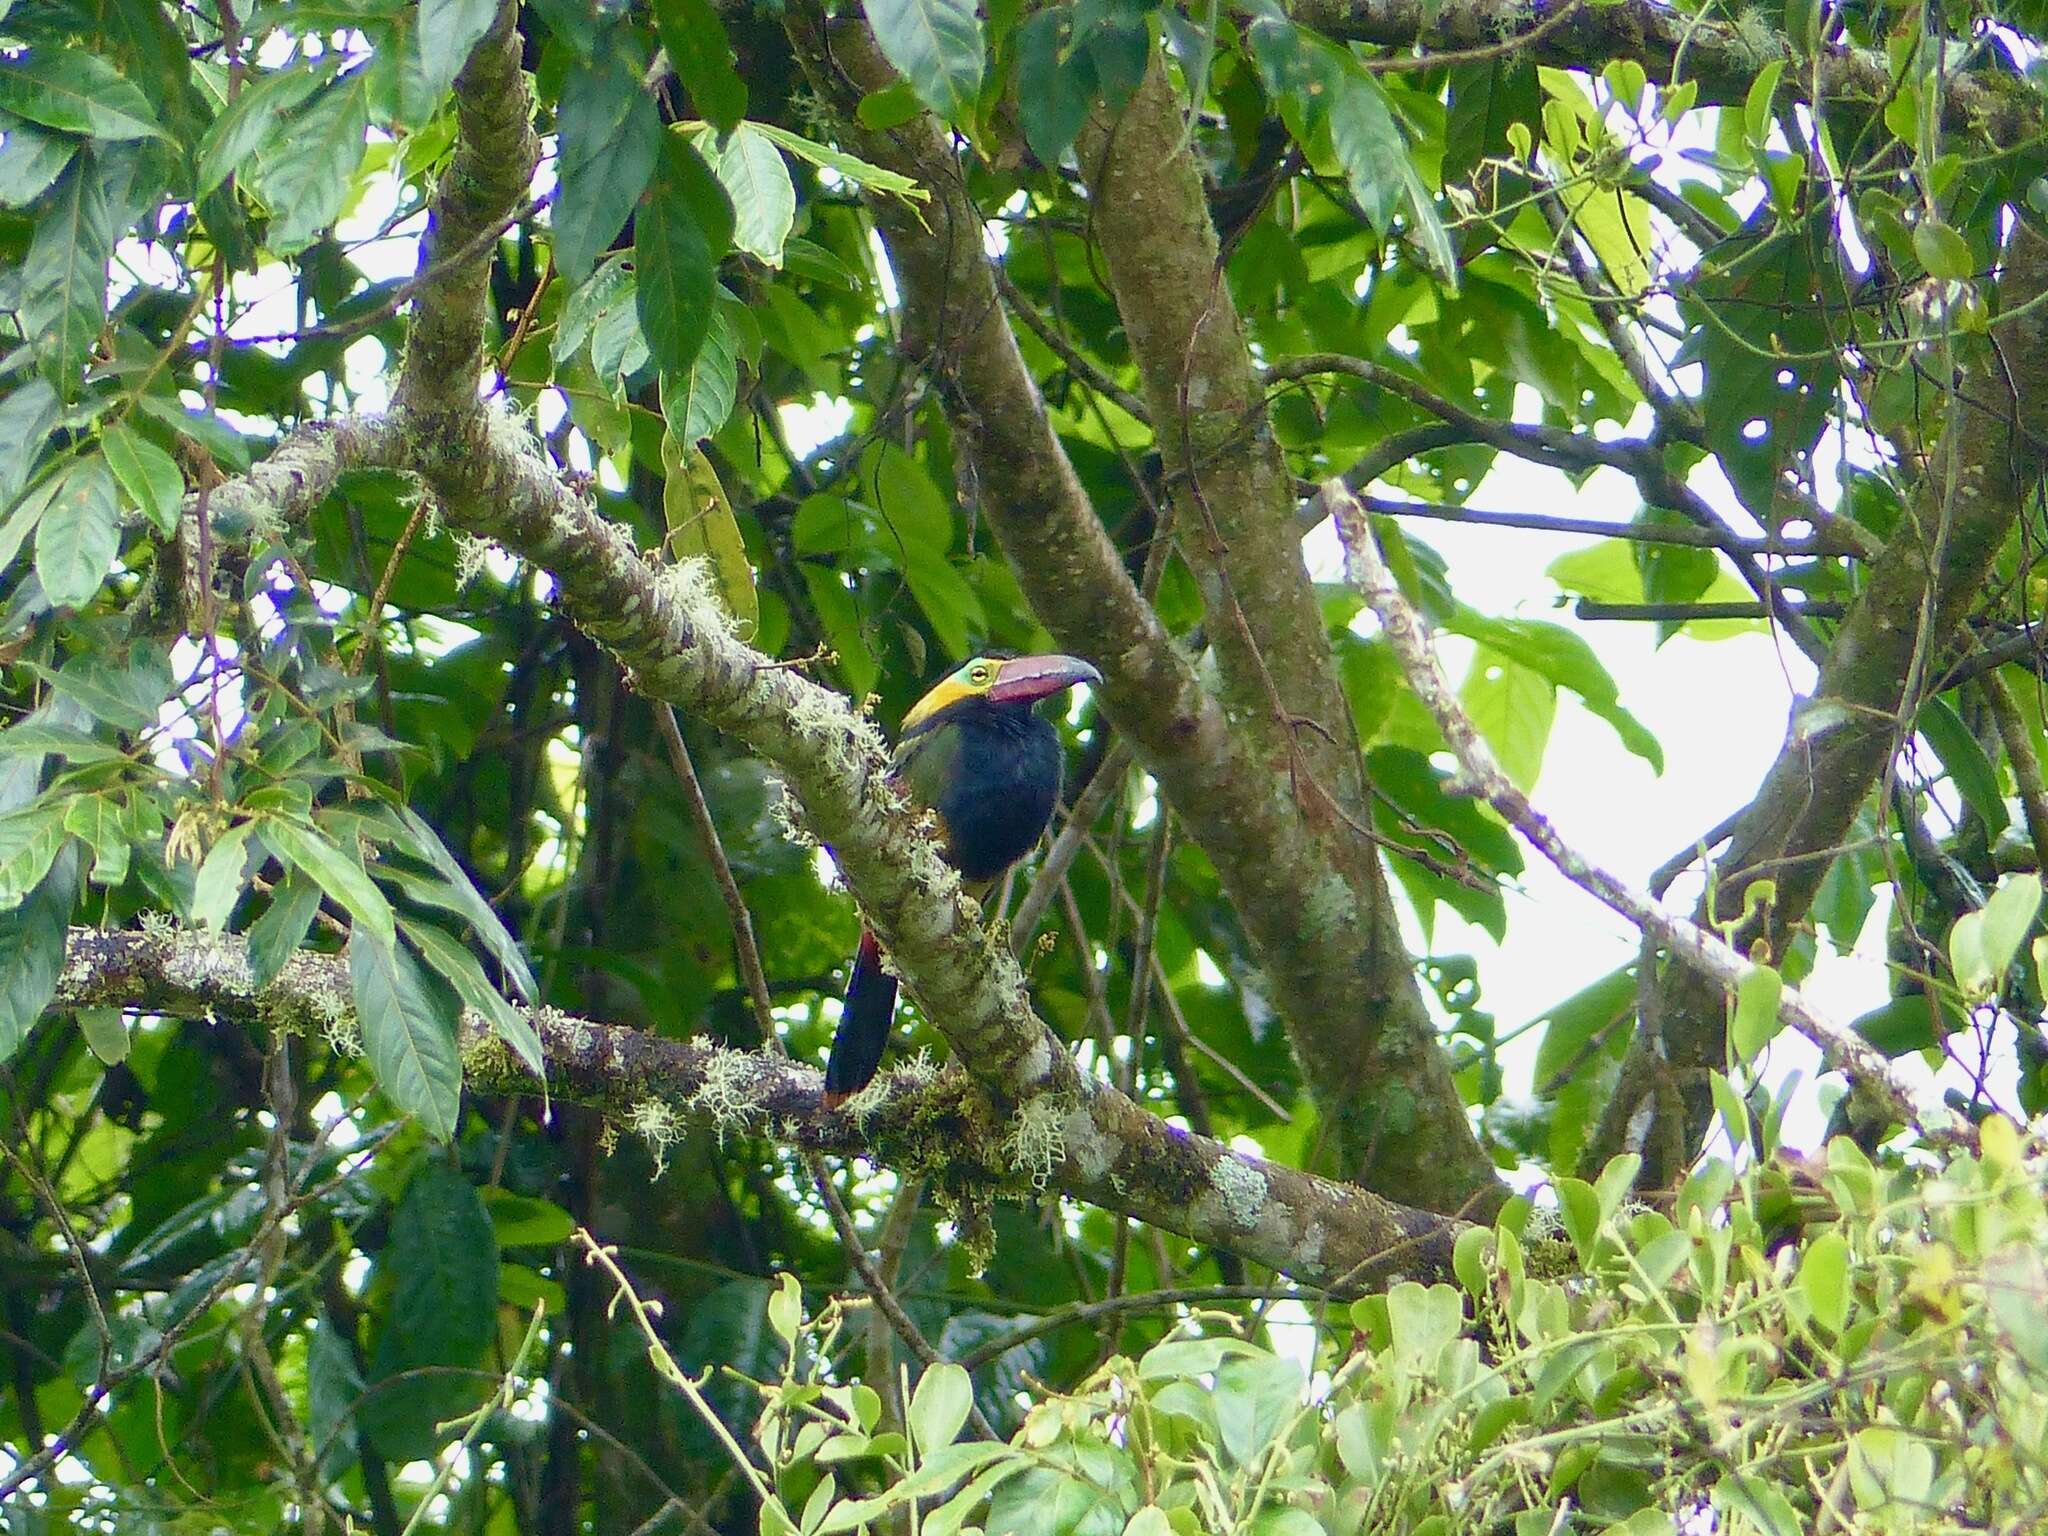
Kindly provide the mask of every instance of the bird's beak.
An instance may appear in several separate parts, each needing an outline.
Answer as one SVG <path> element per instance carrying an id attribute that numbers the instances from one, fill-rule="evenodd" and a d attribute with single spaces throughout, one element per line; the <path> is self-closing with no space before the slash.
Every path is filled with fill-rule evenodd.
<path id="1" fill-rule="evenodd" d="M 994 703 L 1035 702 L 1078 684 L 1101 685 L 1103 678 L 1093 665 L 1074 657 L 1057 654 L 1010 658 L 1001 662 L 994 682 L 990 685 L 987 697 Z"/>

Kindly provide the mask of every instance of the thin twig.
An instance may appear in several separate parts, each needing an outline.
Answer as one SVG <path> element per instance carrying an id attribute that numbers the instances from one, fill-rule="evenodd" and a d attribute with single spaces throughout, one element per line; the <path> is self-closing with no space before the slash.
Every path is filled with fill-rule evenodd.
<path id="1" fill-rule="evenodd" d="M 1388 642 L 1414 692 L 1437 723 L 1459 764 L 1463 789 L 1484 799 L 1567 877 L 1687 965 L 1731 992 L 1752 966 L 1723 941 L 1632 888 L 1573 849 L 1505 774 L 1464 710 L 1435 657 L 1432 636 L 1385 566 L 1365 510 L 1340 479 L 1331 479 L 1325 487 L 1347 550 L 1347 578 L 1377 613 Z M 1785 985 L 1780 996 L 1778 1017 L 1819 1046 L 1831 1067 L 1843 1071 L 1855 1087 L 1880 1096 L 1901 1123 L 1919 1126 L 1933 1141 L 1970 1140 L 1968 1131 L 1950 1129 L 1954 1117 L 1936 1101 L 1916 1105 L 1916 1094 L 1885 1057 L 1853 1031 L 1819 1012 L 1796 987 Z"/>
<path id="2" fill-rule="evenodd" d="M 1061 832 L 1039 866 L 1032 883 L 1011 916 L 1011 951 L 1021 957 L 1029 946 L 1068 869 L 1084 845 L 1093 825 L 1121 785 L 1132 758 L 1128 743 L 1120 739 L 1110 747 L 1089 784 L 1071 808 Z"/>

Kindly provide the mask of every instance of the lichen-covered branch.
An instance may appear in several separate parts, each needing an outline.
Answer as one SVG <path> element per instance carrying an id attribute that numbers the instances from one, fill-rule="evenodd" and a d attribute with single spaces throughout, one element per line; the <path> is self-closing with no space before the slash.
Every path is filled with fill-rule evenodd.
<path id="1" fill-rule="evenodd" d="M 923 114 L 882 134 L 859 129 L 853 104 L 895 80 L 863 23 L 825 24 L 800 6 L 786 20 L 798 56 L 817 90 L 842 109 L 844 137 L 864 156 L 918 180 L 933 197 L 919 212 L 882 202 L 875 212 L 905 299 L 905 350 L 925 363 L 946 396 L 956 449 L 967 452 L 985 511 L 1035 611 L 1063 648 L 1091 658 L 1106 674 L 1101 702 L 1218 872 L 1242 919 L 1326 1113 L 1347 1173 L 1400 1198 L 1446 1211 L 1499 1199 L 1502 1186 L 1471 1132 L 1429 1025 L 1389 904 L 1362 898 L 1335 845 L 1355 834 L 1316 832 L 1293 792 L 1287 757 L 1266 750 L 1285 735 L 1275 713 L 1305 712 L 1305 747 L 1319 763 L 1326 744 L 1353 734 L 1336 703 L 1311 686 L 1250 720 L 1233 700 L 1212 698 L 1134 583 L 1074 474 L 1016 344 L 955 150 L 936 122 Z M 1266 601 L 1266 580 L 1307 590 L 1292 522 L 1292 486 L 1283 475 L 1262 483 L 1279 520 L 1263 537 L 1287 550 L 1264 563 L 1252 604 Z M 1218 367 L 1232 367 L 1245 383 L 1225 409 L 1235 427 L 1259 390 L 1233 321 Z M 1180 391 L 1147 381 L 1148 408 L 1158 422 L 1178 420 Z M 1386 1129 L 1372 1112 L 1383 1095 L 1399 1096 L 1413 1118 L 1400 1135 Z M 1170 350 L 1173 328 L 1192 333 L 1196 316 L 1179 310 L 1156 344 Z M 1175 426 L 1160 432 L 1162 453 L 1182 453 Z M 1341 774 L 1312 774 L 1341 791 Z M 1299 666 L 1283 645 L 1282 669 Z"/>
<path id="2" fill-rule="evenodd" d="M 821 1108 L 821 1073 L 784 1057 L 670 1039 L 540 1008 L 528 1015 L 541 1039 L 551 1095 L 598 1107 L 614 1123 L 649 1140 L 657 1154 L 692 1126 L 766 1137 L 801 1150 L 879 1157 L 906 1173 L 957 1187 L 1017 1195 L 1050 1188 L 1241 1254 L 1311 1284 L 1349 1291 L 1399 1278 L 1450 1278 L 1450 1253 L 1463 1224 L 1232 1151 L 1219 1143 L 1176 1130 L 1106 1086 L 1086 1080 L 1061 1100 L 1040 1099 L 1018 1122 L 1001 1119 L 962 1071 L 903 1068 L 885 1076 L 853 1113 Z M 349 1050 L 358 1038 L 345 959 L 301 951 L 267 988 L 253 986 L 244 940 L 203 930 L 106 932 L 72 929 L 55 1008 L 109 1006 L 169 1016 L 224 1018 L 321 1038 Z M 487 1092 L 538 1093 L 542 1087 L 473 1013 L 465 1018 L 463 1052 L 466 1082 Z"/>
<path id="3" fill-rule="evenodd" d="M 396 397 L 411 412 L 461 411 L 474 407 L 480 378 L 493 244 L 478 239 L 500 223 L 527 197 L 540 147 L 531 124 L 532 100 L 522 75 L 516 3 L 501 0 L 496 16 L 454 84 L 458 131 L 455 153 L 434 194 L 419 260 L 420 286 Z"/>

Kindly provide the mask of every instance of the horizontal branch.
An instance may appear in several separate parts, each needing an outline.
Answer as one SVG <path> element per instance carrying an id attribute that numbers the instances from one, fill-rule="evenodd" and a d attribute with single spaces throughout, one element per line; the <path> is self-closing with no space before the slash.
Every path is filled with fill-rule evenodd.
<path id="1" fill-rule="evenodd" d="M 1251 1157 L 1171 1127 L 1113 1090 L 1087 1078 L 1063 1101 L 1044 1100 L 1012 1121 L 998 1116 L 964 1071 L 906 1067 L 885 1075 L 854 1111 L 822 1109 L 820 1072 L 778 1054 L 742 1052 L 694 1040 L 674 1040 L 541 1007 L 527 1014 L 542 1044 L 550 1095 L 594 1107 L 661 1150 L 692 1127 L 768 1137 L 800 1151 L 876 1157 L 909 1176 L 1014 1195 L 1048 1188 L 1236 1252 L 1317 1287 L 1358 1289 L 1403 1277 L 1448 1278 L 1452 1246 L 1464 1224 Z M 300 951 L 267 988 L 254 986 L 243 939 L 202 930 L 108 932 L 73 928 L 54 1010 L 99 1006 L 184 1018 L 211 1017 L 326 1039 L 347 1050 L 359 1041 L 347 963 L 341 956 Z M 543 1088 L 473 1012 L 465 1016 L 462 1052 L 467 1084 L 491 1092 L 538 1094 Z"/>
<path id="2" fill-rule="evenodd" d="M 1877 104 L 1894 94 L 1893 71 L 1882 53 L 1860 48 L 1824 47 L 1810 65 L 1799 59 L 1784 34 L 1743 15 L 1739 23 L 1722 22 L 1653 0 L 1582 4 L 1559 22 L 1557 0 L 1300 0 L 1291 9 L 1294 19 L 1333 37 L 1431 53 L 1494 47 L 1528 34 L 1525 58 L 1562 68 L 1595 69 L 1609 61 L 1634 59 L 1654 82 L 1697 81 L 1704 102 L 1743 102 L 1765 64 L 1785 59 L 1781 101 L 1805 100 L 1810 93 L 1820 101 Z M 1991 145 L 2013 147 L 2037 140 L 2044 129 L 2040 100 L 2015 75 L 1989 67 L 1940 74 L 1939 97 L 1945 127 L 1978 133 Z"/>

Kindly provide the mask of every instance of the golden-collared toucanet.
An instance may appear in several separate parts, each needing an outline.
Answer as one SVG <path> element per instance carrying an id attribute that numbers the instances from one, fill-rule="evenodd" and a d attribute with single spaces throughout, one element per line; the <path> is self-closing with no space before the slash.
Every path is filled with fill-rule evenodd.
<path id="1" fill-rule="evenodd" d="M 905 715 L 891 774 L 915 802 L 934 811 L 947 856 L 974 893 L 983 895 L 1007 869 L 1036 845 L 1049 823 L 1062 786 L 1062 750 L 1055 727 L 1035 711 L 1037 703 L 1080 683 L 1099 684 L 1102 677 L 1092 665 L 1067 655 L 977 656 L 939 682 Z M 833 1108 L 869 1084 L 878 1069 L 890 1032 L 897 992 L 897 980 L 883 969 L 877 937 L 864 930 L 846 992 L 825 1079 L 824 1106 Z"/>

